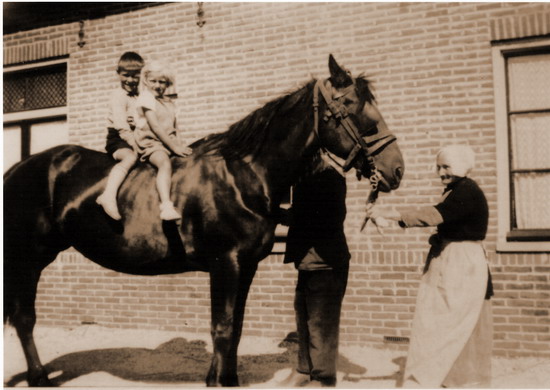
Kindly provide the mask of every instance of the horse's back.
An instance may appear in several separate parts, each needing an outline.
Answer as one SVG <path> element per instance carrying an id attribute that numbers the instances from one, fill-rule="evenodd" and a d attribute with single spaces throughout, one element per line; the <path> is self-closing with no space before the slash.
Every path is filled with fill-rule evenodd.
<path id="1" fill-rule="evenodd" d="M 57 146 L 36 154 L 32 155 L 26 159 L 19 162 L 12 166 L 4 175 L 4 186 L 9 185 L 13 185 L 14 181 L 18 182 L 26 177 L 31 181 L 43 178 L 45 174 L 48 178 L 51 169 L 54 175 L 58 172 L 67 172 L 77 162 L 81 160 L 98 163 L 107 166 L 111 160 L 106 153 L 99 152 L 76 145 L 68 144 Z"/>

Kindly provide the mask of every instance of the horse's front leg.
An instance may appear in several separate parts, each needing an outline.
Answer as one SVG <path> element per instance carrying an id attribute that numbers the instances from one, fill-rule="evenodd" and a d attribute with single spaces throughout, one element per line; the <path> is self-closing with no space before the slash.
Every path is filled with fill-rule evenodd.
<path id="1" fill-rule="evenodd" d="M 237 350 L 241 335 L 246 301 L 249 289 L 256 270 L 257 264 L 247 268 L 241 268 L 235 258 L 228 258 L 224 260 L 219 259 L 211 269 L 210 276 L 212 306 L 211 311 L 211 332 L 213 343 L 213 356 L 210 369 L 206 379 L 207 386 L 239 386 L 237 370 Z"/>

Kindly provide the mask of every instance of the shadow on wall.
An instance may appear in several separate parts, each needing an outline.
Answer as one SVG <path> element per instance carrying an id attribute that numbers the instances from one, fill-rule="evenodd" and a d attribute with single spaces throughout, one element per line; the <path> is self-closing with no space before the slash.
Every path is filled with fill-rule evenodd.
<path id="1" fill-rule="evenodd" d="M 55 359 L 45 366 L 49 374 L 57 373 L 50 377 L 55 386 L 59 386 L 78 377 L 96 372 L 105 372 L 122 379 L 141 382 L 149 382 L 173 384 L 182 382 L 203 384 L 210 365 L 212 354 L 206 350 L 207 345 L 203 340 L 188 341 L 183 338 L 174 338 L 153 350 L 144 348 L 125 348 L 90 350 L 68 354 Z M 241 386 L 266 382 L 273 378 L 274 374 L 281 369 L 295 367 L 298 346 L 296 340 L 295 334 L 291 333 L 278 346 L 287 350 L 277 354 L 249 355 L 239 356 L 239 365 L 238 369 Z M 357 381 L 365 378 L 361 376 L 366 373 L 367 369 L 351 362 L 340 354 L 338 364 L 338 371 L 344 372 L 346 380 Z M 8 380 L 5 385 L 10 388 L 26 381 L 26 373 L 19 373 Z M 381 377 L 381 381 L 390 377 Z"/>

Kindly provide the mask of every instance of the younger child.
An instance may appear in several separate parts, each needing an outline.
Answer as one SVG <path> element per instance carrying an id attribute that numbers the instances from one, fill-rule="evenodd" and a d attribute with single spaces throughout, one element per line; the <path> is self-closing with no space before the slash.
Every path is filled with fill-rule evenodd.
<path id="1" fill-rule="evenodd" d="M 176 220 L 181 219 L 181 215 L 176 211 L 170 197 L 170 191 L 172 170 L 170 158 L 172 154 L 183 157 L 192 153 L 192 149 L 181 145 L 177 137 L 176 114 L 174 102 L 165 94 L 167 88 L 174 84 L 174 76 L 165 63 L 151 62 L 144 67 L 141 74 L 140 87 L 140 94 L 136 103 L 136 122 L 135 137 L 137 149 L 141 161 L 150 161 L 158 170 L 156 184 L 160 199 L 161 220 Z"/>
<path id="2" fill-rule="evenodd" d="M 117 205 L 117 195 L 119 188 L 125 179 L 129 171 L 137 161 L 137 156 L 133 149 L 135 144 L 133 134 L 134 126 L 135 104 L 137 99 L 140 74 L 145 62 L 140 55 L 134 52 L 125 52 L 118 61 L 117 72 L 121 86 L 114 91 L 111 96 L 107 121 L 108 131 L 105 150 L 118 162 L 110 172 L 105 190 L 96 200 L 110 217 L 116 220 L 121 220 Z"/>

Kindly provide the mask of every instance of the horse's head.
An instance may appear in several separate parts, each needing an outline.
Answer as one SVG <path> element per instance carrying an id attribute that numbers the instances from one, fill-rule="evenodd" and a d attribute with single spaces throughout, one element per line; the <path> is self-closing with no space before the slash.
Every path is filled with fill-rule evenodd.
<path id="1" fill-rule="evenodd" d="M 318 81 L 315 86 L 314 97 L 316 131 L 323 148 L 346 161 L 341 167 L 346 171 L 352 168 L 356 168 L 359 175 L 368 177 L 373 188 L 385 192 L 398 188 L 404 172 L 404 162 L 395 137 L 389 130 L 376 104 L 375 99 L 369 87 L 369 81 L 362 77 L 352 78 L 350 73 L 338 65 L 335 59 L 330 54 L 329 59 L 330 79 L 323 81 Z"/>

